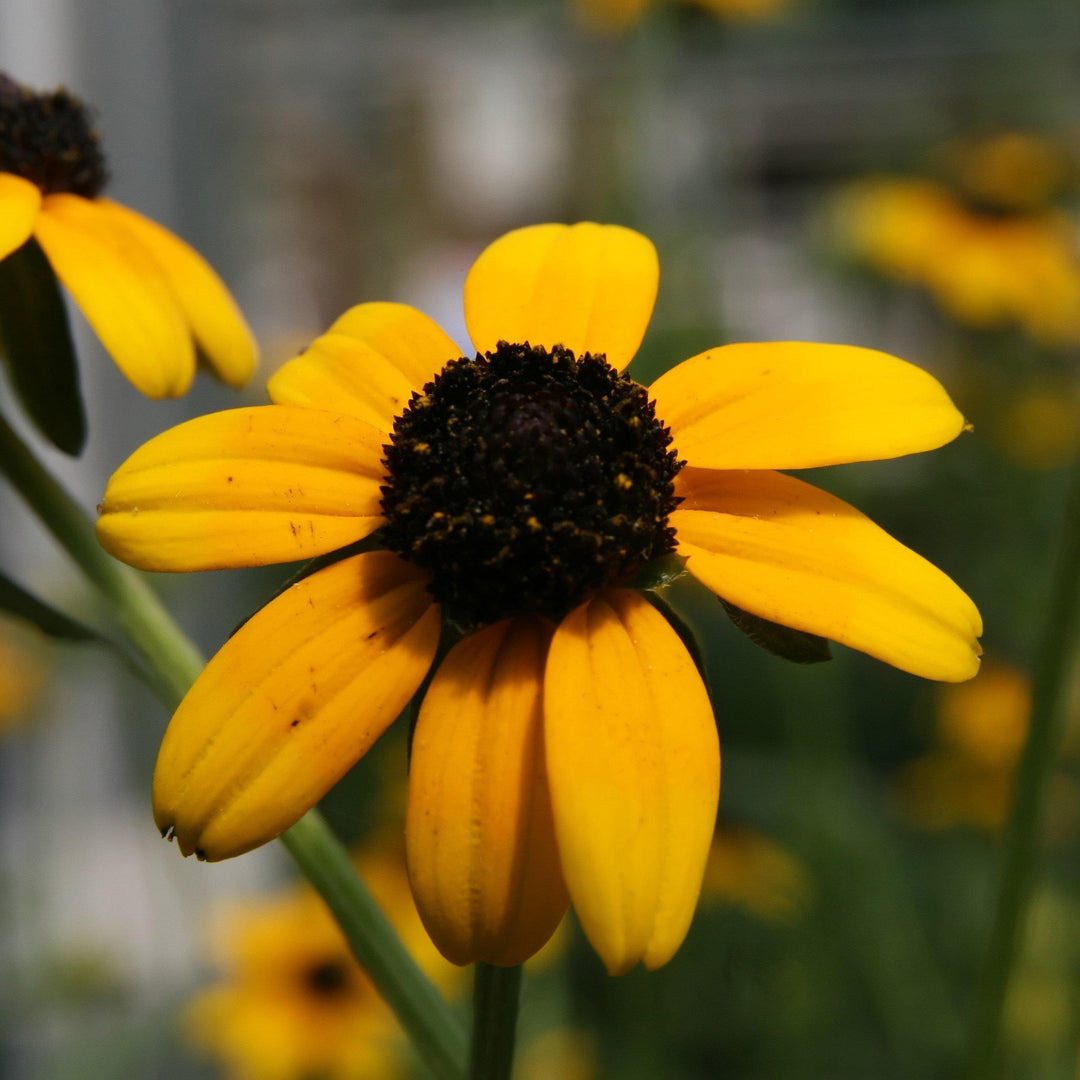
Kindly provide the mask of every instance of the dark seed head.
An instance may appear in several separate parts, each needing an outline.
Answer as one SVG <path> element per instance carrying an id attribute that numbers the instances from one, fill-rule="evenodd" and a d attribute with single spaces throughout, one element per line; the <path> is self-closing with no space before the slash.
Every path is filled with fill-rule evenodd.
<path id="1" fill-rule="evenodd" d="M 346 996 L 354 987 L 354 981 L 344 960 L 330 959 L 312 965 L 304 971 L 303 978 L 306 989 L 315 996 L 323 998 L 336 998 Z"/>
<path id="2" fill-rule="evenodd" d="M 39 94 L 25 88 L 7 76 L 0 73 L 0 172 L 13 173 L 33 182 L 44 194 L 67 192 L 90 198 L 100 194 L 107 180 L 107 173 L 97 134 L 93 129 L 87 108 L 63 88 Z"/>
<path id="3" fill-rule="evenodd" d="M 673 480 L 680 467 L 668 429 L 657 419 L 645 389 L 612 368 L 601 354 L 578 357 L 565 348 L 544 349 L 501 342 L 493 354 L 451 361 L 397 419 L 385 457 L 389 480 L 383 489 L 384 537 L 387 547 L 432 573 L 431 591 L 453 620 L 470 629 L 516 613 L 537 612 L 558 619 L 600 587 L 625 583 L 651 559 L 674 549 L 674 536 L 667 517 L 674 508 Z"/>

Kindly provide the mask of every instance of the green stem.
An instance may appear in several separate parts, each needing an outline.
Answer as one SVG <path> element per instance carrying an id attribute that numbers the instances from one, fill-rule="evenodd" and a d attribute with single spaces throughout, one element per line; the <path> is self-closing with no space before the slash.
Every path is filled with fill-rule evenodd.
<path id="1" fill-rule="evenodd" d="M 463 1078 L 466 1047 L 465 1033 L 434 986 L 422 974 L 353 868 L 347 852 L 316 810 L 312 810 L 281 838 L 284 845 L 340 923 L 351 948 L 435 1075 L 452 1080 Z M 200 654 L 167 612 L 152 589 L 138 573 L 110 558 L 98 544 L 91 521 L 77 503 L 38 461 L 32 451 L 0 416 L 0 470 L 109 603 L 127 638 L 145 662 L 152 682 L 171 708 L 176 706 L 205 666 Z"/>
<path id="2" fill-rule="evenodd" d="M 521 966 L 497 967 L 480 962 L 475 965 L 474 1012 L 470 1070 L 470 1080 L 509 1080 L 512 1072 L 522 971 Z"/>
<path id="3" fill-rule="evenodd" d="M 394 930 L 358 876 L 346 849 L 331 831 L 322 815 L 313 809 L 280 838 L 303 873 L 322 896 L 350 942 L 355 955 L 411 1037 L 419 1053 L 439 1077 L 461 1078 L 466 1046 L 464 1032 L 437 991 L 402 946 Z"/>
<path id="4" fill-rule="evenodd" d="M 1019 955 L 1023 929 L 1038 867 L 1040 830 L 1047 787 L 1057 756 L 1067 712 L 1068 685 L 1080 627 L 1080 462 L 1073 467 L 1057 562 L 1048 599 L 1043 633 L 1033 675 L 1033 704 L 1029 732 L 1017 774 L 1015 800 L 1005 839 L 1004 860 L 988 950 L 976 998 L 969 1067 L 971 1080 L 988 1080 L 1003 1073 L 1003 1015 L 1011 978 Z"/>
<path id="5" fill-rule="evenodd" d="M 175 623 L 147 583 L 134 571 L 112 559 L 98 544 L 93 525 L 84 510 L 41 464 L 30 449 L 0 416 L 0 471 L 12 484 L 79 567 L 110 603 L 127 637 L 140 655 L 179 701 L 204 664 L 197 650 Z"/>

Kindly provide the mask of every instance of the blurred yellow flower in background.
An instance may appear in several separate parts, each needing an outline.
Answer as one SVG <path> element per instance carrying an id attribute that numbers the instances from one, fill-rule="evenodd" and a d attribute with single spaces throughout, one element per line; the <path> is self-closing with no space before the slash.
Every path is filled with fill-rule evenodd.
<path id="1" fill-rule="evenodd" d="M 1030 717 L 1031 691 L 1028 677 L 1014 668 L 997 661 L 985 663 L 979 677 L 964 685 L 946 688 L 939 696 L 937 714 L 938 747 L 905 766 L 899 774 L 899 791 L 904 807 L 921 827 L 938 830 L 964 825 L 995 832 L 1002 827 L 1010 807 L 1015 769 L 1026 735 Z"/>
<path id="2" fill-rule="evenodd" d="M 252 900 L 223 911 L 213 933 L 213 954 L 222 976 L 218 983 L 200 992 L 186 1009 L 183 1027 L 195 1045 L 221 1062 L 231 1080 L 391 1080 L 406 1073 L 405 1045 L 395 1018 L 349 950 L 346 940 L 321 899 L 311 889 L 300 887 Z M 358 868 L 418 964 L 444 992 L 459 986 L 461 972 L 440 957 L 420 923 L 402 867 L 401 853 L 368 853 L 357 860 Z"/>
<path id="3" fill-rule="evenodd" d="M 954 140 L 942 146 L 936 155 L 945 174 L 974 204 L 998 211 L 1020 211 L 1034 209 L 1046 204 L 1058 195 L 1069 180 L 1072 170 L 1069 157 L 1060 143 L 1029 132 L 1005 131 L 987 136 Z"/>
<path id="4" fill-rule="evenodd" d="M 793 4 L 793 0 L 571 0 L 576 15 L 583 24 L 594 30 L 611 33 L 625 30 L 639 22 L 650 8 L 660 3 L 679 3 L 700 9 L 719 18 L 744 22 L 766 21 L 778 15 Z"/>
<path id="5" fill-rule="evenodd" d="M 516 1080 L 592 1080 L 599 1075 L 599 1063 L 597 1050 L 594 1041 L 587 1033 L 569 1028 L 555 1028 L 542 1034 L 530 1042 L 521 1050 L 514 1074 Z"/>
<path id="6" fill-rule="evenodd" d="M 992 434 L 1003 455 L 1020 466 L 1031 469 L 1053 469 L 1062 467 L 1074 459 L 1080 446 L 1080 392 L 1073 382 L 1062 380 L 1058 382 L 1046 381 L 1036 385 L 1015 390 L 1001 406 Z"/>
<path id="7" fill-rule="evenodd" d="M 36 242 L 121 371 L 141 392 L 154 399 L 185 394 L 195 375 L 197 346 L 217 376 L 237 387 L 248 381 L 257 363 L 256 345 L 241 312 L 218 275 L 193 248 L 154 221 L 101 195 L 109 176 L 86 106 L 63 89 L 37 94 L 0 73 L 0 260 L 8 258 L 30 241 Z"/>
<path id="8" fill-rule="evenodd" d="M 858 181 L 841 192 L 832 210 L 835 241 L 847 255 L 900 282 L 926 288 L 946 315 L 960 323 L 984 330 L 1017 325 L 1039 343 L 1058 348 L 1080 342 L 1080 259 L 1077 254 L 1079 235 L 1074 221 L 1044 201 L 1056 192 L 1065 175 L 1064 165 L 1055 168 L 1054 148 L 1030 137 L 1018 135 L 949 150 L 952 171 L 962 178 L 963 189 L 925 178 L 871 177 Z"/>
<path id="9" fill-rule="evenodd" d="M 722 825 L 717 829 L 708 859 L 702 891 L 703 904 L 733 904 L 766 921 L 782 923 L 796 922 L 806 909 L 812 894 L 810 878 L 803 863 L 779 843 L 754 830 L 738 826 Z"/>
<path id="10" fill-rule="evenodd" d="M 44 684 L 45 668 L 41 649 L 28 628 L 22 624 L 0 617 L 0 735 L 6 732 L 27 718 Z"/>

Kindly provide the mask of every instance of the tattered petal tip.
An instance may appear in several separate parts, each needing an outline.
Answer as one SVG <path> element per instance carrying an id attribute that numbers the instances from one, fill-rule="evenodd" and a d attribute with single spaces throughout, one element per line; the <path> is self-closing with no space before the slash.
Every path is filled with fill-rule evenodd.
<path id="1" fill-rule="evenodd" d="M 256 341 L 239 307 L 222 280 L 210 265 L 193 247 L 153 220 L 127 207 L 107 199 L 99 199 L 98 203 L 147 250 L 165 278 L 199 346 L 216 375 L 229 385 L 240 388 L 249 381 L 257 365 L 258 353 Z"/>
<path id="2" fill-rule="evenodd" d="M 765 471 L 717 471 L 687 467 L 677 479 L 676 492 L 683 501 L 671 517 L 680 551 L 688 557 L 688 570 L 711 591 L 754 615 L 852 647 L 918 676 L 939 681 L 963 681 L 978 673 L 982 620 L 976 605 L 946 574 L 890 536 L 853 507 L 819 489 L 784 474 Z"/>
<path id="3" fill-rule="evenodd" d="M 432 940 L 447 959 L 460 965 L 480 961 L 506 967 L 524 962 L 550 939 L 566 911 L 568 900 L 561 874 L 552 821 L 543 745 L 542 680 L 551 626 L 539 618 L 523 617 L 498 623 L 463 640 L 450 651 L 437 672 L 422 705 L 412 745 L 406 832 L 408 870 L 418 909 Z"/>
<path id="4" fill-rule="evenodd" d="M 249 620 L 212 659 L 179 706 L 164 736 L 155 771 L 153 797 L 158 828 L 173 828 L 181 852 L 212 861 L 240 855 L 280 835 L 317 802 L 366 751 L 412 698 L 431 665 L 440 635 L 441 615 L 426 588 L 426 576 L 388 552 L 372 552 L 345 559 L 313 574 L 289 588 Z"/>
<path id="5" fill-rule="evenodd" d="M 677 451 L 693 466 L 721 470 L 746 469 L 794 469 L 891 458 L 941 447 L 958 436 L 966 423 L 940 382 L 926 371 L 897 357 L 861 347 L 795 342 L 734 344 L 716 348 L 682 362 L 650 386 L 658 414 L 670 426 Z"/>
<path id="6" fill-rule="evenodd" d="M 611 589 L 567 615 L 556 631 L 545 668 L 544 712 L 550 788 L 561 861 L 571 900 L 587 936 L 611 974 L 623 974 L 642 961 L 656 967 L 672 956 L 685 937 L 695 909 L 714 828 L 720 781 L 719 743 L 709 698 L 689 652 L 664 617 L 637 592 Z"/>
<path id="7" fill-rule="evenodd" d="M 466 324 L 474 345 L 481 352 L 493 351 L 500 340 L 550 349 L 560 344 L 580 356 L 584 353 L 604 354 L 611 365 L 620 370 L 631 361 L 642 341 L 654 307 L 660 277 L 656 249 L 647 237 L 621 226 L 583 222 L 572 225 L 541 224 L 512 231 L 489 245 L 479 256 L 467 276 L 464 289 Z"/>
<path id="8" fill-rule="evenodd" d="M 111 477 L 102 501 L 96 529 L 100 543 L 114 556 L 141 569 L 170 572 L 216 569 L 301 560 L 333 551 L 364 538 L 381 525 L 382 436 L 376 429 L 349 416 L 287 406 L 258 406 L 202 416 L 162 433 L 134 452 Z"/>

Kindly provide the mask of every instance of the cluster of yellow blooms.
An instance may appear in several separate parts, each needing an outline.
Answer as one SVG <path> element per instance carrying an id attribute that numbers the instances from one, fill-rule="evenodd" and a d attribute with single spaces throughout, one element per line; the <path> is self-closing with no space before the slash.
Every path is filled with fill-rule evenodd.
<path id="1" fill-rule="evenodd" d="M 948 317 L 968 326 L 987 329 L 1017 325 L 1038 342 L 1054 348 L 1080 344 L 1080 259 L 1077 254 L 1078 233 L 1074 222 L 1049 202 L 1069 177 L 1065 159 L 1056 147 L 1032 136 L 1012 132 L 981 142 L 954 146 L 942 155 L 951 182 L 911 177 L 872 177 L 857 182 L 842 193 L 836 205 L 834 219 L 839 244 L 852 256 L 895 280 L 927 289 Z"/>

